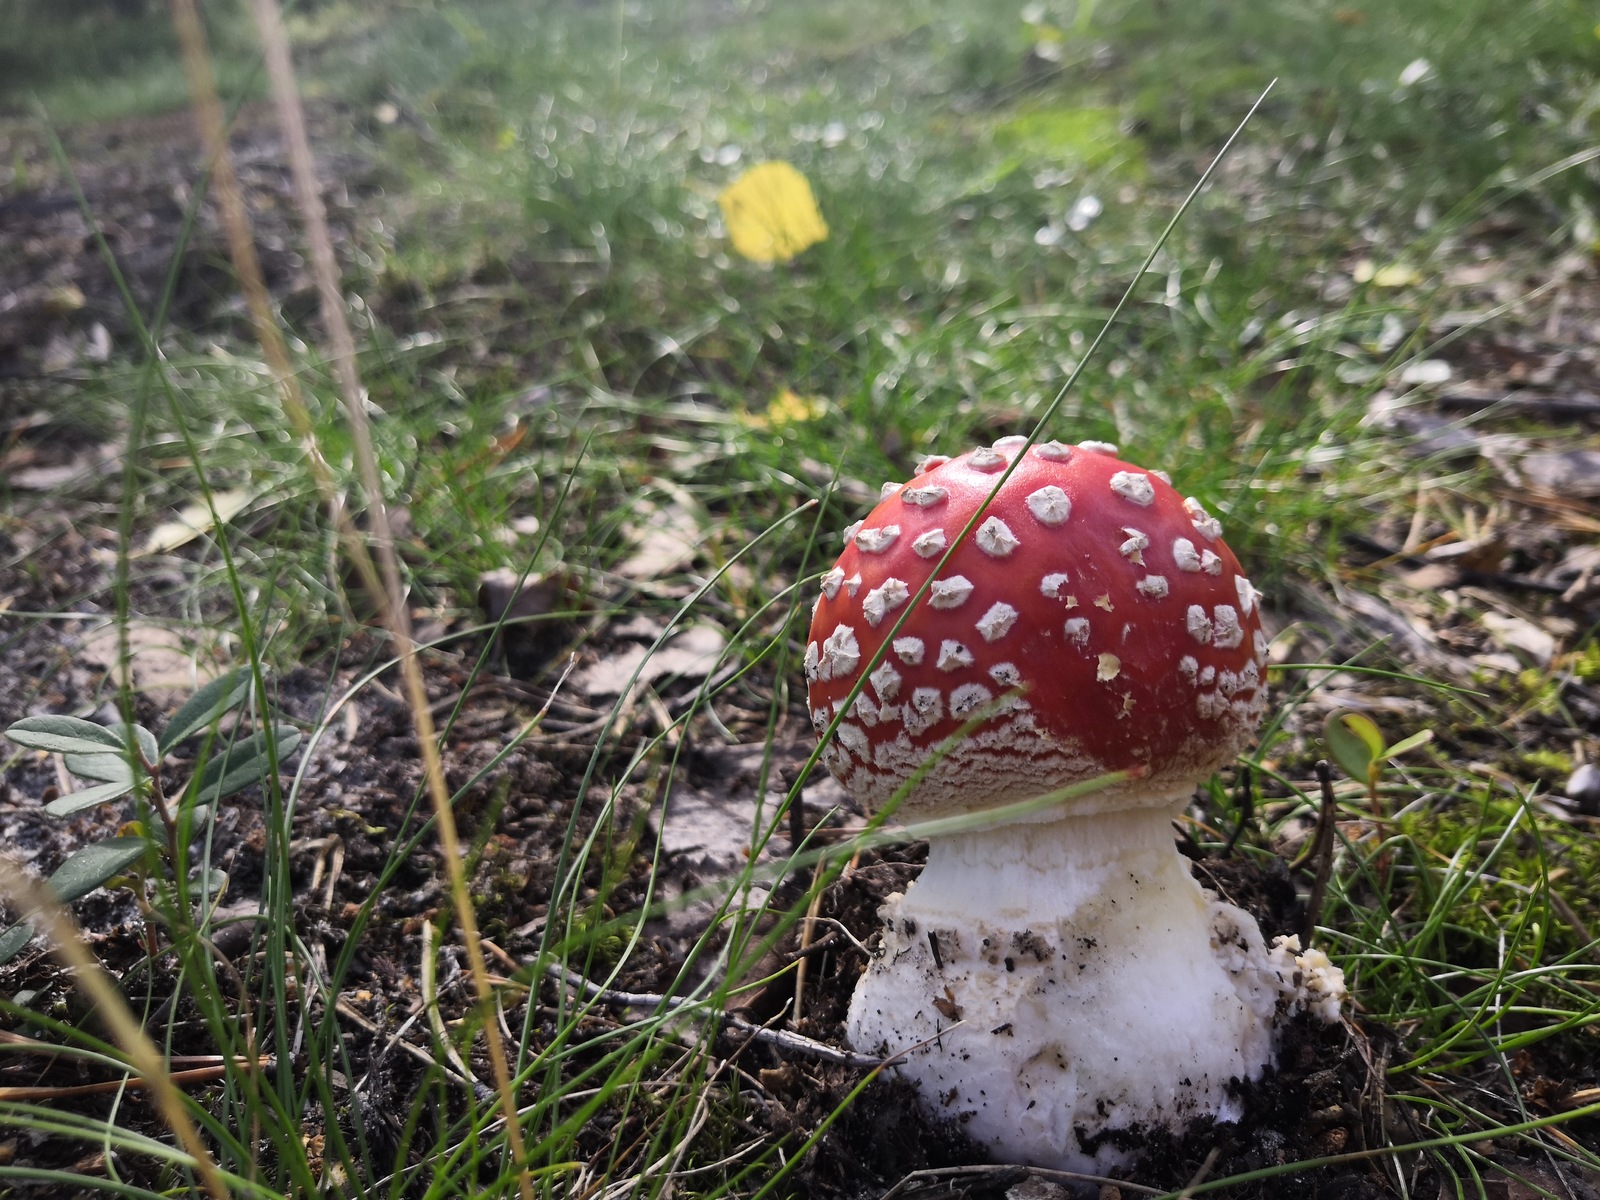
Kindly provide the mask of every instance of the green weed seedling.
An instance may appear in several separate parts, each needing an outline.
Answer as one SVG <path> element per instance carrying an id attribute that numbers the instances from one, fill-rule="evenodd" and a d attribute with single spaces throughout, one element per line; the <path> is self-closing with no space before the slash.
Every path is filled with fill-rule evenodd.
<path id="1" fill-rule="evenodd" d="M 132 795 L 137 815 L 128 832 L 88 844 L 70 855 L 46 881 L 57 898 L 67 904 L 137 865 L 175 879 L 185 863 L 184 849 L 196 814 L 262 780 L 300 743 L 300 730 L 266 719 L 258 731 L 213 749 L 219 719 L 248 701 L 254 680 L 249 668 L 238 668 L 201 687 L 171 718 L 160 737 L 141 725 L 110 727 L 72 716 L 30 716 L 11 725 L 4 733 L 17 746 L 63 754 L 68 772 L 93 784 L 47 803 L 46 812 L 61 818 Z M 169 793 L 160 776 L 160 763 L 183 741 L 204 731 L 207 743 L 196 759 L 197 769 L 179 790 Z M 0 933 L 0 964 L 16 956 L 33 936 L 31 924 L 22 920 Z M 208 896 L 220 893 L 220 881 L 208 877 L 203 883 Z M 159 820 L 164 835 L 154 835 L 152 816 Z"/>
<path id="2" fill-rule="evenodd" d="M 1366 784 L 1375 814 L 1380 814 L 1378 789 L 1385 763 L 1430 742 L 1434 736 L 1431 729 L 1420 730 L 1391 745 L 1386 744 L 1383 734 L 1371 719 L 1360 713 L 1341 710 L 1330 714 L 1325 723 L 1324 731 L 1326 743 L 1333 758 L 1350 777 Z"/>

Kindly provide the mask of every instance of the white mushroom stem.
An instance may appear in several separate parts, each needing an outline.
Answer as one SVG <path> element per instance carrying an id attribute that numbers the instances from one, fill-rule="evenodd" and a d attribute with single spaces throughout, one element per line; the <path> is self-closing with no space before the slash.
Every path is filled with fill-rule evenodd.
<path id="1" fill-rule="evenodd" d="M 922 877 L 883 906 L 884 946 L 855 993 L 849 1016 L 850 1041 L 860 1051 L 894 1053 L 922 1043 L 898 1068 L 918 1084 L 929 1107 L 1002 1158 L 1071 1170 L 1105 1169 L 1131 1160 L 1141 1130 L 1182 1127 L 1201 1114 L 1234 1120 L 1240 1113 L 1234 1081 L 1257 1078 L 1274 1057 L 1274 1023 L 1300 1005 L 1334 1019 L 1343 979 L 1317 952 L 1296 958 L 1297 943 L 1282 938 L 1270 951 L 1250 914 L 1203 893 L 1175 846 L 1172 827 L 1181 799 L 1154 806 L 997 827 L 934 839 Z"/>

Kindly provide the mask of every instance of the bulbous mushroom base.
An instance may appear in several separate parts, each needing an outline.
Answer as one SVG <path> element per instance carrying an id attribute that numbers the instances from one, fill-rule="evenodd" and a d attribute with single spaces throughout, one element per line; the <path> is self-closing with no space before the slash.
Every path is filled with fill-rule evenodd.
<path id="1" fill-rule="evenodd" d="M 918 1085 L 927 1107 L 1006 1160 L 1070 1170 L 1101 1170 L 1130 1161 L 1140 1130 L 1182 1128 L 1201 1115 L 1237 1119 L 1236 1082 L 1257 1078 L 1274 1057 L 1274 1024 L 1295 1006 L 1318 1003 L 1335 1018 L 1343 981 L 1330 965 L 1315 978 L 1292 942 L 1267 949 L 1253 917 L 1231 905 L 1212 900 L 1197 885 L 1174 845 L 1171 823 L 1177 803 L 1157 807 L 1008 826 L 935 840 L 920 880 L 882 906 L 883 947 L 855 992 L 849 1016 L 849 1040 L 863 1052 L 906 1053 L 897 1069 Z"/>

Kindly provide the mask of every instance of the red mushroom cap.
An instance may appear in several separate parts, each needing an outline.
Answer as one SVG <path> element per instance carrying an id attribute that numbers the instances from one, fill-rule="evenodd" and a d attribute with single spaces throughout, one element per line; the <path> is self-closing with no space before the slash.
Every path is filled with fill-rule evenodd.
<path id="1" fill-rule="evenodd" d="M 824 756 L 831 770 L 863 805 L 880 807 L 968 722 L 983 716 L 906 795 L 904 811 L 921 816 L 976 810 L 1030 797 L 1115 770 L 1145 768 L 1144 779 L 1082 799 L 1074 812 L 1165 801 L 1181 794 L 1239 752 L 1257 726 L 1265 703 L 1265 650 L 1257 594 L 1223 540 L 1219 523 L 1173 489 L 1164 475 L 1120 461 L 1113 446 L 1034 445 L 910 615 L 857 697 Z M 1018 436 L 949 460 L 927 459 L 911 483 L 892 489 L 865 520 L 846 532 L 847 548 L 823 581 L 805 657 L 812 722 L 823 732 L 900 615 L 1025 441 Z"/>

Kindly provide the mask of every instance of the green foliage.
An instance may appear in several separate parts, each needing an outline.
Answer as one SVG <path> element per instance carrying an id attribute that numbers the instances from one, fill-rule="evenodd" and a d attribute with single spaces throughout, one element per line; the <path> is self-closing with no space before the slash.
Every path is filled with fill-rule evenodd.
<path id="1" fill-rule="evenodd" d="M 1600 910 L 1599 898 L 1583 887 L 1600 867 L 1600 848 L 1580 830 L 1541 822 L 1525 799 L 1492 787 L 1441 793 L 1432 805 L 1399 813 L 1394 833 L 1373 844 L 1348 847 L 1357 869 L 1340 877 L 1327 924 L 1362 1004 L 1409 1033 L 1412 1058 L 1394 1070 L 1463 1071 L 1484 1060 L 1503 1063 L 1518 1051 L 1554 1039 L 1591 1038 L 1600 1025 L 1600 996 L 1591 989 L 1595 968 L 1586 962 L 1594 947 L 1579 929 Z"/>
<path id="2" fill-rule="evenodd" d="M 1366 785 L 1370 793 L 1375 796 L 1381 779 L 1384 764 L 1430 742 L 1434 735 L 1431 729 L 1420 730 L 1391 745 L 1386 745 L 1382 733 L 1374 722 L 1362 713 L 1337 711 L 1326 717 L 1324 735 L 1330 754 L 1347 774 Z"/>
<path id="3" fill-rule="evenodd" d="M 43 102 L 58 121 L 102 120 L 163 113 L 182 107 L 187 101 L 187 92 L 169 12 L 165 5 L 144 0 L 13 0 L 0 6 L 0 118 L 30 115 L 35 102 Z M 204 11 L 220 75 L 241 80 L 249 76 L 253 55 L 243 11 L 211 6 Z"/>
<path id="4" fill-rule="evenodd" d="M 225 673 L 202 687 L 172 716 L 159 738 L 140 724 L 111 728 L 68 715 L 23 718 L 5 729 L 5 736 L 19 746 L 63 755 L 67 770 L 80 778 L 98 781 L 96 786 L 73 791 L 44 806 L 52 816 L 65 817 L 132 795 L 138 813 L 133 828 L 149 830 L 157 816 L 166 835 L 121 835 L 88 844 L 68 856 L 47 881 L 61 903 L 73 901 L 141 862 L 171 872 L 186 869 L 185 839 L 196 815 L 226 797 L 262 782 L 296 747 L 302 734 L 293 726 L 272 724 L 268 714 L 267 727 L 242 738 L 223 737 L 216 728 L 224 716 L 242 707 L 253 693 L 253 674 L 248 666 Z M 199 768 L 183 786 L 169 793 L 162 783 L 161 764 L 182 742 L 203 733 L 208 736 L 199 756 Z M 15 956 L 33 935 L 28 922 L 21 922 L 0 934 L 0 964 Z"/>

